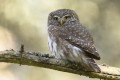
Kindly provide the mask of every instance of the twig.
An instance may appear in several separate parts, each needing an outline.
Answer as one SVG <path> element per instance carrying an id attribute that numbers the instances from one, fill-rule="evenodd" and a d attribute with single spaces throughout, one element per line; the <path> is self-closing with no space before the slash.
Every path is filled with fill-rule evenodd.
<path id="1" fill-rule="evenodd" d="M 21 46 L 19 53 L 20 51 L 21 55 L 20 65 L 21 67 L 22 61 L 22 56 L 24 53 L 24 45 L 22 43 Z"/>

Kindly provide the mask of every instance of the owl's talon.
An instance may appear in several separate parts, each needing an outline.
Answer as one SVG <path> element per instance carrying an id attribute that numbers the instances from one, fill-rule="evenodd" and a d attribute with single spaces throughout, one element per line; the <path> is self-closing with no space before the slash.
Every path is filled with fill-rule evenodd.
<path id="1" fill-rule="evenodd" d="M 51 58 L 55 58 L 55 56 L 50 54 L 42 54 L 41 57 Z"/>
<path id="2" fill-rule="evenodd" d="M 41 57 L 51 58 L 55 58 L 55 56 L 54 55 L 46 54 L 42 54 Z"/>
<path id="3" fill-rule="evenodd" d="M 55 58 L 55 56 L 53 55 L 49 55 L 49 58 Z"/>
<path id="4" fill-rule="evenodd" d="M 41 57 L 47 57 L 45 58 L 49 57 L 49 54 L 42 54 Z"/>

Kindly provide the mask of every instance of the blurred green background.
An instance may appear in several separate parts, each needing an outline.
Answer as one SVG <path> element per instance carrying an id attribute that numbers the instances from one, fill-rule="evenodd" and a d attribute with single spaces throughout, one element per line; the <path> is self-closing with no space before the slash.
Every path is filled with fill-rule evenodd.
<path id="1" fill-rule="evenodd" d="M 46 53 L 49 53 L 47 42 L 47 35 L 48 37 L 47 30 L 47 18 L 49 13 L 57 9 L 66 8 L 75 10 L 79 17 L 82 24 L 85 25 L 93 36 L 95 43 L 96 46 L 100 54 L 101 58 L 101 60 L 96 63 L 102 64 L 104 63 L 112 66 L 119 67 L 120 65 L 120 0 L 0 0 L 0 50 L 12 49 L 19 50 L 21 44 L 24 44 L 27 51 L 38 51 Z M 40 67 L 24 66 L 25 65 L 19 66 L 18 64 L 0 63 L 0 80 L 100 80 L 98 79 L 90 79 L 87 77 L 77 75 L 53 70 L 41 68 Z"/>

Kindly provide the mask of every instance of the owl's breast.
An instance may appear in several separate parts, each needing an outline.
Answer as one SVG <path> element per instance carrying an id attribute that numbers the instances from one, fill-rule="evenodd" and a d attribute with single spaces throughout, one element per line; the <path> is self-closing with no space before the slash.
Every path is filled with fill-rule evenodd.
<path id="1" fill-rule="evenodd" d="M 79 57 L 82 57 L 83 53 L 83 51 L 79 48 L 75 46 L 72 45 L 63 39 L 58 37 L 59 38 L 52 37 L 54 36 L 49 36 L 48 39 L 49 48 L 51 52 L 51 54 L 55 56 L 56 58 L 61 59 L 66 59 L 72 61 L 78 61 L 79 62 L 81 58 Z"/>

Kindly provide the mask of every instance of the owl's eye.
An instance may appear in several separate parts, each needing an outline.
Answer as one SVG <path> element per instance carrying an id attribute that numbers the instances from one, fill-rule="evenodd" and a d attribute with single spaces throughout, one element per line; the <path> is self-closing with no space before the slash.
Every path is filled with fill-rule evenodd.
<path id="1" fill-rule="evenodd" d="M 56 16 L 53 17 L 54 20 L 58 20 L 58 17 Z"/>
<path id="2" fill-rule="evenodd" d="M 64 19 L 66 19 L 66 20 L 71 18 L 71 16 L 69 15 L 65 16 Z"/>

